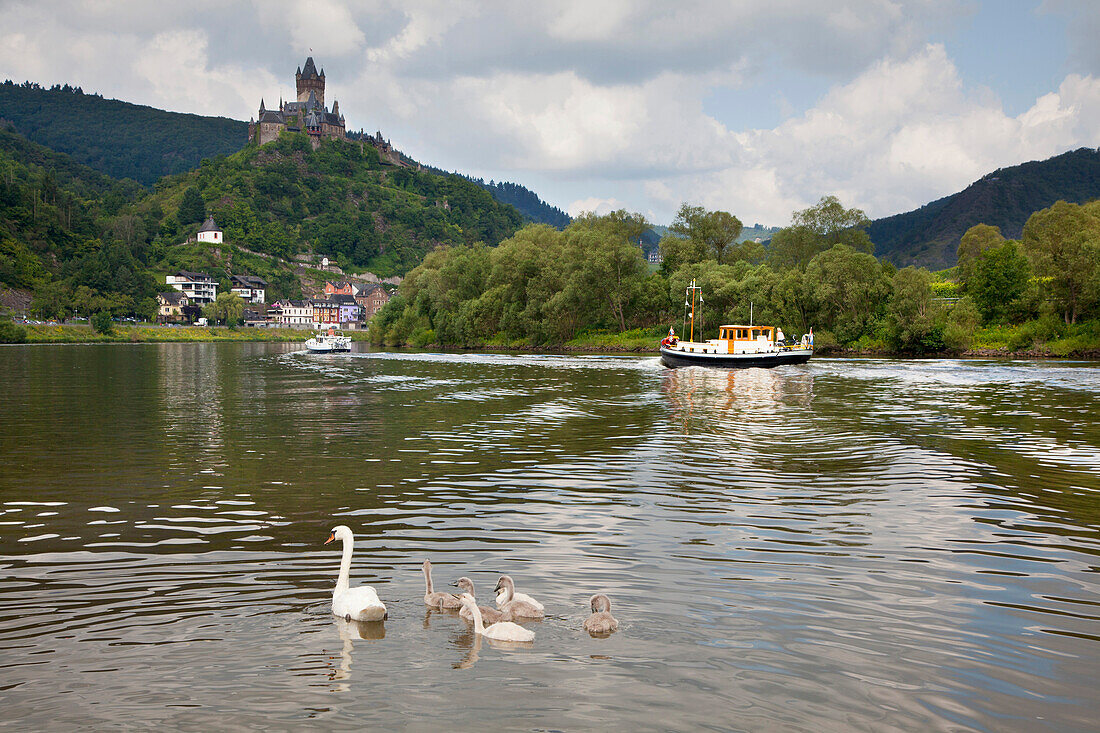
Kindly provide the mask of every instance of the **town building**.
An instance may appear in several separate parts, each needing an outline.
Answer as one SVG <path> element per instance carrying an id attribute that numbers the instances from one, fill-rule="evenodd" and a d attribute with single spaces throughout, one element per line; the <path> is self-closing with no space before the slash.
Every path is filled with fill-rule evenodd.
<path id="1" fill-rule="evenodd" d="M 351 282 L 336 282 L 326 281 L 324 288 L 324 292 L 326 296 L 330 296 L 339 294 L 348 295 L 355 295 L 355 288 Z"/>
<path id="2" fill-rule="evenodd" d="M 157 294 L 158 309 L 157 318 L 157 323 L 181 323 L 186 321 L 184 314 L 184 308 L 190 305 L 190 301 L 186 293 L 176 290 Z"/>
<path id="3" fill-rule="evenodd" d="M 268 285 L 267 281 L 260 277 L 248 275 L 234 275 L 230 277 L 231 283 L 231 292 L 236 294 L 248 303 L 257 304 L 264 304 L 266 289 Z"/>
<path id="4" fill-rule="evenodd" d="M 217 227 L 212 216 L 203 223 L 198 232 L 197 239 L 201 242 L 207 242 L 219 244 L 223 242 L 223 230 Z"/>
<path id="5" fill-rule="evenodd" d="M 294 328 L 307 328 L 312 327 L 314 323 L 312 302 L 308 300 L 277 300 L 268 307 L 268 318 L 274 323 L 280 326 Z"/>
<path id="6" fill-rule="evenodd" d="M 356 329 L 363 323 L 363 309 L 352 295 L 348 294 L 339 294 L 330 296 L 329 300 L 336 303 L 339 307 L 339 314 L 338 318 L 342 328 Z"/>
<path id="7" fill-rule="evenodd" d="M 380 285 L 375 283 L 363 286 L 356 286 L 355 300 L 363 309 L 363 320 L 368 321 L 391 299 L 389 293 Z"/>
<path id="8" fill-rule="evenodd" d="M 166 276 L 166 284 L 187 294 L 191 304 L 202 305 L 214 302 L 217 296 L 217 282 L 212 276 L 202 273 L 179 270 L 175 274 Z"/>
<path id="9" fill-rule="evenodd" d="M 313 322 L 316 327 L 320 328 L 339 325 L 340 307 L 339 303 L 333 300 L 321 299 L 314 299 L 310 301 L 313 309 Z"/>
<path id="10" fill-rule="evenodd" d="M 277 139 L 282 131 L 304 132 L 309 135 L 314 149 L 319 148 L 322 138 L 346 139 L 345 118 L 340 114 L 338 102 L 334 101 L 330 112 L 325 103 L 325 75 L 323 67 L 319 73 L 311 55 L 305 62 L 305 66 L 298 69 L 295 76 L 297 99 L 291 102 L 280 101 L 277 109 L 267 109 L 261 98 L 258 116 L 249 122 L 249 141 L 262 145 Z"/>

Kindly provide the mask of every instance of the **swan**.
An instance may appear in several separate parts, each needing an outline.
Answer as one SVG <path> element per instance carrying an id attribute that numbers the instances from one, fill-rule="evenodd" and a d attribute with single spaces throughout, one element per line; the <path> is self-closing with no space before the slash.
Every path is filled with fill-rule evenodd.
<path id="1" fill-rule="evenodd" d="M 511 621 L 511 613 L 504 612 L 485 606 L 478 606 L 484 622 L 492 624 L 502 621 Z M 453 585 L 461 589 L 465 592 L 476 598 L 472 581 L 467 577 L 460 577 Z M 472 620 L 473 616 L 471 611 L 467 607 L 463 605 L 459 613 L 463 619 Z"/>
<path id="2" fill-rule="evenodd" d="M 463 593 L 460 597 L 463 606 L 469 609 L 473 617 L 475 632 L 493 640 L 523 642 L 534 641 L 535 633 L 516 624 L 508 621 L 504 621 L 492 624 L 488 627 L 484 627 L 481 613 L 473 596 L 468 593 Z"/>
<path id="3" fill-rule="evenodd" d="M 339 574 L 333 594 L 332 613 L 349 621 L 375 621 L 384 620 L 387 616 L 386 607 L 379 599 L 374 588 L 369 586 L 349 587 L 349 580 L 354 541 L 354 536 L 349 527 L 341 525 L 334 528 L 324 545 L 337 539 L 343 542 L 343 551 Z"/>
<path id="4" fill-rule="evenodd" d="M 512 584 L 512 595 L 511 600 L 522 601 L 528 603 L 539 611 L 539 617 L 545 609 L 543 604 L 526 594 L 521 592 L 515 592 L 514 584 L 509 576 L 501 576 L 496 589 L 497 593 L 495 599 L 496 604 L 499 608 L 509 601 L 508 592 L 499 583 L 507 578 L 508 583 Z"/>
<path id="5" fill-rule="evenodd" d="M 526 600 L 518 598 L 515 592 L 513 580 L 507 574 L 499 577 L 496 589 L 498 606 L 501 611 L 509 613 L 513 618 L 518 617 L 536 619 L 541 619 L 544 615 L 542 604 L 525 595 Z M 503 603 L 500 601 L 503 596 Z"/>
<path id="6" fill-rule="evenodd" d="M 611 603 L 609 598 L 604 593 L 591 596 L 590 603 L 592 614 L 584 621 L 583 628 L 591 634 L 610 634 L 618 629 L 618 621 L 610 614 Z"/>
<path id="7" fill-rule="evenodd" d="M 459 609 L 461 605 L 460 601 L 452 594 L 441 592 L 433 592 L 433 585 L 431 575 L 431 565 L 430 560 L 425 560 L 423 564 L 423 572 L 425 577 L 426 589 L 424 597 L 424 601 L 425 605 L 433 608 L 450 610 Z"/>

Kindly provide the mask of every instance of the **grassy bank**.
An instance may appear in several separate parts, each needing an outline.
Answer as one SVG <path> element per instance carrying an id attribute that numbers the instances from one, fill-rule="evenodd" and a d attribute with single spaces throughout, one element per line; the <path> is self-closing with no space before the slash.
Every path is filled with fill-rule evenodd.
<path id="1" fill-rule="evenodd" d="M 124 343 L 241 341 L 301 342 L 309 338 L 313 332 L 304 330 L 209 327 L 164 327 L 148 324 L 126 325 L 116 325 L 110 334 L 97 333 L 89 325 L 37 325 L 29 324 L 25 326 L 27 343 L 104 343 L 115 342 Z"/>

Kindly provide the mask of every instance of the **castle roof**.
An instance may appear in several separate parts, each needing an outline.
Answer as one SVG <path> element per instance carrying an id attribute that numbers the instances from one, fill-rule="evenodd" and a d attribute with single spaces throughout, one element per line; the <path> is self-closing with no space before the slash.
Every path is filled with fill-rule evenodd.
<path id="1" fill-rule="evenodd" d="M 199 232 L 215 231 L 219 232 L 223 231 L 215 224 L 213 217 L 211 216 L 206 220 L 200 228 Z"/>
<path id="2" fill-rule="evenodd" d="M 284 119 L 281 113 L 271 110 L 267 110 L 262 113 L 258 121 L 261 122 L 272 122 L 283 123 Z"/>
<path id="3" fill-rule="evenodd" d="M 308 56 L 304 67 L 301 72 L 301 76 L 304 78 L 317 78 L 324 75 L 320 73 L 319 75 L 312 56 Z"/>

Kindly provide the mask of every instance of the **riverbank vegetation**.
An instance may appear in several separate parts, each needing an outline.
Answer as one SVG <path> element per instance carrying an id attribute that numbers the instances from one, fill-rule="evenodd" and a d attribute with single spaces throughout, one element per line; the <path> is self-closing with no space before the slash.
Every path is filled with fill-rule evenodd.
<path id="1" fill-rule="evenodd" d="M 830 196 L 793 216 L 792 224 L 775 234 L 768 246 L 754 241 L 736 243 L 742 223 L 732 214 L 685 205 L 660 245 L 664 260 L 660 271 L 650 273 L 635 242 L 647 225 L 642 216 L 622 211 L 603 216 L 584 215 L 561 231 L 542 225 L 526 226 L 493 249 L 477 243 L 434 250 L 403 282 L 400 293 L 371 321 L 370 338 L 377 344 L 421 346 L 580 346 L 633 349 L 648 341 L 650 347 L 671 324 L 682 330 L 685 323 L 682 293 L 692 279 L 703 288 L 705 300 L 696 322 L 696 338 L 708 336 L 723 322 L 780 324 L 794 338 L 813 327 L 819 350 L 913 354 L 1005 352 L 1062 355 L 1100 355 L 1100 202 L 1079 205 L 1060 202 L 1031 216 L 1019 241 L 1006 240 L 995 227 L 979 225 L 966 232 L 958 247 L 959 266 L 937 274 L 916 266 L 899 269 L 874 257 L 865 215 Z"/>

